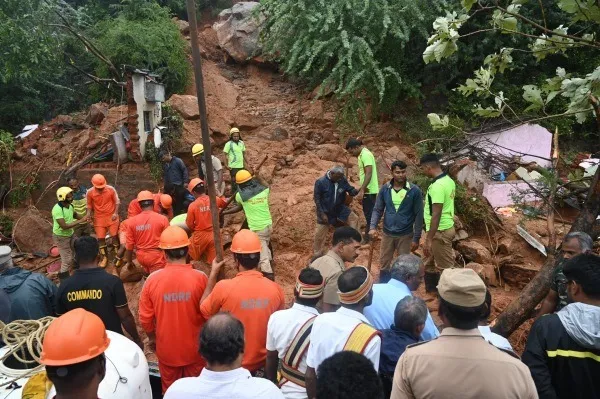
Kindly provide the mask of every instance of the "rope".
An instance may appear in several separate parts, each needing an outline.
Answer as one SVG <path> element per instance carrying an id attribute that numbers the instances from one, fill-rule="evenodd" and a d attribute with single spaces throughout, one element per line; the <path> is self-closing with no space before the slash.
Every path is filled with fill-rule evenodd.
<path id="1" fill-rule="evenodd" d="M 11 377 L 17 377 L 10 381 L 0 385 L 1 386 L 8 385 L 17 380 L 37 373 L 45 367 L 40 364 L 43 338 L 48 327 L 55 317 L 45 317 L 38 320 L 16 320 L 8 324 L 0 323 L 0 337 L 10 350 L 0 359 L 0 372 Z M 2 364 L 11 355 L 20 362 L 24 364 L 38 364 L 33 368 L 22 370 L 11 369 Z"/>

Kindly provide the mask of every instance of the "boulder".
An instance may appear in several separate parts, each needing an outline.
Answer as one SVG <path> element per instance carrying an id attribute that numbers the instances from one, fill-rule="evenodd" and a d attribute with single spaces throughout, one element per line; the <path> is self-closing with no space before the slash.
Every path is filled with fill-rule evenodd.
<path id="1" fill-rule="evenodd" d="M 270 137 L 272 141 L 282 141 L 289 138 L 289 134 L 287 130 L 282 127 L 278 126 L 276 126 L 273 131 Z"/>
<path id="2" fill-rule="evenodd" d="M 52 233 L 52 224 L 48 222 L 36 208 L 30 206 L 19 219 L 13 228 L 13 239 L 21 252 L 33 253 L 34 252 L 41 252 L 45 253 L 53 246 Z"/>
<path id="3" fill-rule="evenodd" d="M 168 101 L 168 103 L 174 110 L 180 114 L 183 119 L 192 120 L 199 119 L 200 115 L 198 106 L 197 97 L 192 95 L 180 95 L 174 94 Z"/>
<path id="4" fill-rule="evenodd" d="M 483 170 L 479 168 L 475 162 L 470 162 L 465 165 L 457 172 L 456 176 L 456 180 L 460 183 L 468 188 L 476 191 L 477 193 L 482 194 L 483 192 L 484 184 L 490 180 L 487 174 Z"/>
<path id="5" fill-rule="evenodd" d="M 469 236 L 468 232 L 462 229 L 458 230 L 456 230 L 455 236 L 453 240 L 454 241 L 458 241 L 463 240 L 468 238 Z"/>
<path id="6" fill-rule="evenodd" d="M 494 265 L 488 264 L 482 264 L 471 262 L 467 264 L 466 263 L 465 268 L 469 268 L 475 271 L 486 284 L 492 286 L 497 286 L 498 282 L 496 272 Z"/>
<path id="7" fill-rule="evenodd" d="M 259 37 L 260 26 L 264 20 L 262 16 L 257 19 L 253 15 L 253 11 L 255 7 L 259 6 L 259 2 L 241 2 L 235 4 L 230 8 L 224 10 L 219 14 L 218 21 L 214 23 L 213 28 L 216 32 L 218 41 L 221 48 L 225 50 L 232 59 L 239 63 L 244 63 L 257 56 L 262 53 Z"/>
<path id="8" fill-rule="evenodd" d="M 340 145 L 336 144 L 322 144 L 317 146 L 316 154 L 320 159 L 327 160 L 333 162 L 345 162 L 345 151 Z"/>
<path id="9" fill-rule="evenodd" d="M 513 244 L 513 240 L 511 237 L 505 236 L 505 237 L 501 238 L 499 242 L 498 243 L 498 248 L 497 253 L 503 255 L 507 255 L 511 254 L 511 252 Z"/>
<path id="10" fill-rule="evenodd" d="M 108 105 L 104 103 L 97 103 L 92 105 L 91 105 L 88 113 L 86 117 L 86 123 L 93 125 L 99 125 L 104 119 L 108 113 Z"/>
<path id="11" fill-rule="evenodd" d="M 492 255 L 488 249 L 478 242 L 474 241 L 464 240 L 458 242 L 456 248 L 468 261 L 474 262 L 482 264 L 487 264 L 492 263 Z"/>
<path id="12" fill-rule="evenodd" d="M 299 150 L 306 146 L 306 139 L 305 139 L 301 137 L 293 137 L 292 140 L 292 145 L 294 150 Z"/>
<path id="13" fill-rule="evenodd" d="M 262 126 L 263 123 L 261 117 L 257 116 L 246 113 L 240 113 L 235 116 L 234 121 L 232 125 L 238 127 L 242 131 L 250 131 Z"/>
<path id="14" fill-rule="evenodd" d="M 177 25 L 179 29 L 181 34 L 186 35 L 188 35 L 190 31 L 190 27 L 188 22 L 177 18 L 173 18 L 173 22 Z"/>

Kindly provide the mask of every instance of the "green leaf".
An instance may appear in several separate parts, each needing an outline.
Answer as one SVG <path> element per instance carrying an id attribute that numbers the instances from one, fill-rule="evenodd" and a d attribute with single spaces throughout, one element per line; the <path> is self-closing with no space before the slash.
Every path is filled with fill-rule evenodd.
<path id="1" fill-rule="evenodd" d="M 525 112 L 541 109 L 545 105 L 542 97 L 542 93 L 540 88 L 534 85 L 524 85 L 523 88 L 523 99 L 531 104 L 525 109 Z"/>
<path id="2" fill-rule="evenodd" d="M 468 12 L 477 1 L 478 0 L 461 0 L 461 4 L 466 11 Z"/>
<path id="3" fill-rule="evenodd" d="M 474 110 L 474 113 L 479 116 L 484 117 L 498 117 L 502 115 L 502 114 L 501 110 L 491 107 L 482 108 L 481 105 L 478 104 Z"/>
<path id="4" fill-rule="evenodd" d="M 438 130 L 446 128 L 449 126 L 449 117 L 446 115 L 441 116 L 437 114 L 433 113 L 429 113 L 427 116 L 428 120 L 429 120 L 430 124 L 434 130 Z"/>

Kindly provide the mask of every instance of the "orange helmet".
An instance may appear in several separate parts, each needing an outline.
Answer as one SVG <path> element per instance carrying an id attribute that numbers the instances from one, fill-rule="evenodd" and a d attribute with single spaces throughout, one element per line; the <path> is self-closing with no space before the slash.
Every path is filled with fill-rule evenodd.
<path id="1" fill-rule="evenodd" d="M 45 334 L 43 341 L 41 356 L 41 364 L 49 366 L 64 366 L 82 362 L 93 358 L 100 355 L 108 348 L 110 341 L 107 335 L 105 327 L 101 319 L 96 315 L 81 308 L 77 308 L 66 313 L 52 321 Z"/>
<path id="2" fill-rule="evenodd" d="M 91 180 L 92 184 L 95 188 L 104 188 L 106 185 L 106 181 L 105 177 L 101 174 L 95 174 L 92 178 Z"/>
<path id="3" fill-rule="evenodd" d="M 137 196 L 137 200 L 138 202 L 145 201 L 154 200 L 154 196 L 153 195 L 150 191 L 146 190 L 142 190 L 144 191 L 139 192 Z"/>
<path id="4" fill-rule="evenodd" d="M 162 207 L 166 209 L 170 209 L 172 206 L 172 198 L 170 195 L 166 194 L 161 194 L 160 197 L 160 203 Z"/>
<path id="5" fill-rule="evenodd" d="M 168 226 L 162 233 L 160 237 L 159 248 L 164 250 L 167 249 L 175 249 L 189 246 L 189 239 L 187 233 L 181 227 L 177 226 Z"/>
<path id="6" fill-rule="evenodd" d="M 247 229 L 243 229 L 234 235 L 230 249 L 232 253 L 245 254 L 259 253 L 261 250 L 261 243 L 259 238 L 257 234 Z"/>
<path id="7" fill-rule="evenodd" d="M 204 185 L 204 181 L 202 179 L 198 178 L 193 178 L 188 184 L 188 188 L 189 192 L 192 192 L 196 186 L 200 184 Z"/>

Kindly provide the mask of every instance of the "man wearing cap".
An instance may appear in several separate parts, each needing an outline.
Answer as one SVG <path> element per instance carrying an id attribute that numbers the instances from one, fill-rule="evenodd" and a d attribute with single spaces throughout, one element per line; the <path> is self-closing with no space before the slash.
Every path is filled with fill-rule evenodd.
<path id="1" fill-rule="evenodd" d="M 211 155 L 211 159 L 212 167 L 211 169 L 213 178 L 215 183 L 216 195 L 221 197 L 225 191 L 225 183 L 223 177 L 223 167 L 221 162 L 217 156 Z M 207 170 L 204 158 L 204 146 L 201 144 L 195 144 L 192 148 L 192 154 L 195 161 L 198 167 L 198 174 L 200 179 L 206 181 L 209 176 L 207 173 Z"/>
<path id="2" fill-rule="evenodd" d="M 77 178 L 73 176 L 67 180 L 68 185 L 73 191 L 73 199 L 72 204 L 76 213 L 82 217 L 85 218 L 87 214 L 87 199 L 86 195 L 87 191 L 87 187 L 80 183 Z M 73 237 L 75 238 L 83 236 L 90 235 L 92 231 L 89 223 L 81 223 L 74 227 L 74 233 Z"/>
<path id="3" fill-rule="evenodd" d="M 153 208 L 154 212 L 161 214 L 167 217 L 169 220 L 173 218 L 172 197 L 168 194 L 154 193 L 156 194 L 152 194 L 153 198 Z M 133 198 L 130 202 L 128 206 L 127 213 L 127 218 L 131 218 L 138 215 L 143 212 L 139 202 L 137 198 Z"/>
<path id="4" fill-rule="evenodd" d="M 223 150 L 227 157 L 228 158 L 227 167 L 230 171 L 232 191 L 237 190 L 236 177 L 237 172 L 243 169 L 249 170 L 249 168 L 245 158 L 245 154 L 246 148 L 244 143 L 241 138 L 240 132 L 238 128 L 234 127 L 230 129 L 230 140 L 225 143 Z"/>
<path id="5" fill-rule="evenodd" d="M 351 351 L 359 353 L 366 357 L 373 363 L 373 367 L 377 371 L 379 367 L 381 340 L 379 332 L 370 324 L 363 314 L 364 307 L 370 304 L 372 297 L 373 278 L 367 269 L 362 266 L 354 266 L 343 272 L 339 278 L 338 283 L 341 306 L 337 311 L 321 314 L 315 319 L 310 336 L 310 343 L 306 360 L 307 368 L 305 378 L 308 397 L 312 399 L 316 397 L 316 372 L 323 361 L 334 354 L 341 351 Z"/>
<path id="6" fill-rule="evenodd" d="M 454 267 L 454 252 L 452 246 L 452 242 L 455 236 L 454 221 L 454 215 L 455 183 L 447 174 L 442 171 L 440 162 L 436 154 L 432 153 L 423 156 L 420 161 L 421 169 L 428 177 L 434 179 L 427 191 L 424 206 L 424 217 L 426 232 L 426 236 L 423 248 L 425 260 L 425 287 L 427 292 L 435 292 L 435 288 L 439 279 L 441 270 Z"/>
<path id="7" fill-rule="evenodd" d="M 204 181 L 199 178 L 193 178 L 188 185 L 188 189 L 196 199 L 189 205 L 186 220 L 186 225 L 192 233 L 190 245 L 190 257 L 195 261 L 199 261 L 204 254 L 207 263 L 212 263 L 216 256 L 216 250 L 215 246 L 211 211 L 210 210 L 210 199 L 206 192 Z M 217 207 L 220 209 L 226 206 L 226 201 L 221 197 L 216 197 Z"/>
<path id="8" fill-rule="evenodd" d="M 529 370 L 514 353 L 496 348 L 484 339 L 478 329 L 478 323 L 485 306 L 486 286 L 474 270 L 466 269 L 447 269 L 443 271 L 437 287 L 439 295 L 439 316 L 446 327 L 437 339 L 409 346 L 399 360 L 395 370 L 391 399 L 416 398 L 486 398 L 490 399 L 511 398 L 538 398 L 535 386 Z"/>
<path id="9" fill-rule="evenodd" d="M 98 399 L 98 389 L 106 373 L 106 358 L 104 354 L 110 343 L 103 322 L 98 316 L 83 309 L 79 308 L 64 314 L 51 322 L 44 336 L 40 363 L 45 366 L 46 374 L 56 390 L 56 399 L 68 398 L 89 399 Z"/>
<path id="10" fill-rule="evenodd" d="M 108 185 L 104 176 L 100 174 L 95 174 L 91 180 L 93 187 L 86 192 L 87 206 L 87 214 L 88 220 L 93 222 L 94 230 L 100 246 L 100 254 L 102 258 L 98 265 L 101 267 L 106 267 L 108 260 L 108 255 L 106 243 L 106 238 L 107 234 L 113 238 L 112 242 L 115 253 L 118 253 L 119 247 L 118 233 L 119 221 L 118 210 L 120 202 L 118 195 L 114 187 Z"/>
<path id="11" fill-rule="evenodd" d="M 306 349 L 310 343 L 309 338 L 313 322 L 319 313 L 316 306 L 323 293 L 324 281 L 318 270 L 306 268 L 299 273 L 294 291 L 295 300 L 293 306 L 289 309 L 276 312 L 270 317 L 267 330 L 267 356 L 265 372 L 268 379 L 279 385 L 283 394 L 286 399 L 307 399 L 305 379 L 306 365 Z M 281 359 L 281 377 L 278 381 L 277 372 Z"/>
<path id="12" fill-rule="evenodd" d="M 141 191 L 137 196 L 142 212 L 136 216 L 127 219 L 126 243 L 125 261 L 129 268 L 130 264 L 131 266 L 133 250 L 136 249 L 136 258 L 147 274 L 151 273 L 164 267 L 166 262 L 163 252 L 159 248 L 160 237 L 162 233 L 169 225 L 168 219 L 164 216 L 153 211 L 154 205 L 154 198 L 152 193 L 148 191 Z"/>
<path id="13" fill-rule="evenodd" d="M 167 262 L 164 268 L 150 275 L 144 284 L 139 301 L 139 320 L 149 339 L 149 345 L 157 355 L 161 377 L 163 395 L 173 382 L 182 377 L 195 377 L 199 375 L 205 364 L 199 353 L 198 337 L 204 321 L 198 305 L 204 296 L 208 281 L 207 276 L 187 263 L 189 240 L 184 230 L 176 226 L 170 226 L 161 233 L 159 246 L 165 253 Z"/>
<path id="14" fill-rule="evenodd" d="M 11 248 L 8 246 L 0 246 L 0 290 L 4 290 L 10 299 L 11 307 L 9 321 L 18 320 L 27 320 L 38 319 L 55 314 L 55 299 L 57 288 L 45 275 L 14 266 L 11 256 Z"/>
<path id="15" fill-rule="evenodd" d="M 275 312 L 285 308 L 285 301 L 282 288 L 277 284 L 264 276 L 257 269 L 260 259 L 261 243 L 256 233 L 246 229 L 242 229 L 233 237 L 231 248 L 239 273 L 232 279 L 225 279 L 215 283 L 222 263 L 213 262 L 206 291 L 207 298 L 201 302 L 200 308 L 204 318 L 208 319 L 219 312 L 228 312 L 241 321 L 244 326 L 245 346 L 242 366 L 256 376 L 263 376 L 266 358 L 266 349 L 267 327 L 270 316 Z"/>
<path id="16" fill-rule="evenodd" d="M 274 280 L 274 272 L 271 265 L 272 259 L 272 254 L 269 246 L 272 232 L 272 219 L 270 211 L 269 202 L 270 191 L 267 182 L 258 175 L 253 177 L 249 171 L 245 170 L 240 170 L 236 176 L 236 181 L 238 185 L 238 191 L 235 195 L 236 206 L 224 211 L 222 215 L 237 213 L 243 209 L 248 223 L 249 229 L 257 234 L 261 243 L 261 256 L 259 268 L 262 273 L 267 277 Z"/>

